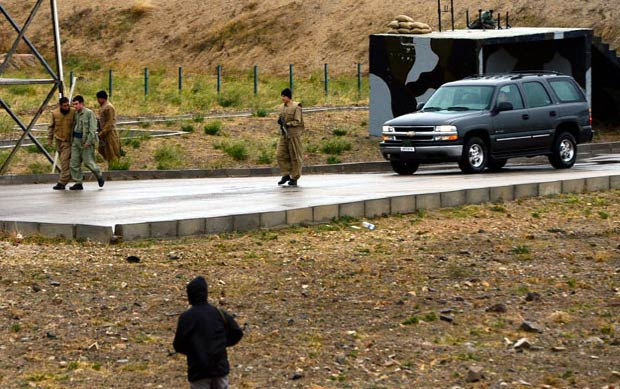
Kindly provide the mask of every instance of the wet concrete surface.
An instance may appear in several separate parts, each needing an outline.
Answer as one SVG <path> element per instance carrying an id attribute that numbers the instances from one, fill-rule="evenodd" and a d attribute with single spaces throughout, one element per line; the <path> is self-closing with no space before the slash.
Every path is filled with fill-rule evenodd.
<path id="1" fill-rule="evenodd" d="M 210 217 L 275 211 L 404 195 L 443 192 L 448 191 L 606 176 L 620 174 L 620 163 L 618 156 L 608 156 L 603 163 L 582 162 L 567 170 L 556 170 L 547 165 L 510 165 L 500 173 L 488 173 L 472 175 L 464 175 L 457 169 L 426 170 L 411 176 L 399 176 L 392 173 L 320 175 L 305 176 L 300 179 L 298 187 L 277 187 L 277 177 L 217 178 L 107 182 L 101 190 L 95 182 L 86 182 L 84 191 L 53 191 L 50 184 L 5 186 L 0 188 L 0 220 L 51 223 L 84 224 L 106 226 L 121 224 Z"/>

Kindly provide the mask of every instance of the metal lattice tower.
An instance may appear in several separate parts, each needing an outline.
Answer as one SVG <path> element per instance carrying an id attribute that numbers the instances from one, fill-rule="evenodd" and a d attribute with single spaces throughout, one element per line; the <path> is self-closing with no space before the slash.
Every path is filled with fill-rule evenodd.
<path id="1" fill-rule="evenodd" d="M 60 96 L 64 96 L 64 86 L 63 67 L 57 5 L 56 0 L 49 0 L 55 50 L 55 72 L 27 37 L 26 33 L 34 18 L 40 10 L 44 0 L 37 0 L 23 26 L 19 26 L 0 2 L 0 11 L 12 27 L 18 34 L 13 44 L 7 53 L 4 61 L 0 66 L 0 105 L 23 131 L 22 135 L 9 155 L 0 168 L 0 175 L 5 174 L 13 158 L 21 146 L 25 138 L 29 137 L 52 164 L 53 158 L 42 145 L 30 132 L 54 95 L 57 90 Z M 26 125 L 2 98 L 2 87 L 13 85 L 39 85 L 48 84 L 52 86 L 47 96 L 28 125 Z M 47 79 L 30 79 L 2 78 L 21 41 L 23 41 L 45 69 L 51 78 Z"/>

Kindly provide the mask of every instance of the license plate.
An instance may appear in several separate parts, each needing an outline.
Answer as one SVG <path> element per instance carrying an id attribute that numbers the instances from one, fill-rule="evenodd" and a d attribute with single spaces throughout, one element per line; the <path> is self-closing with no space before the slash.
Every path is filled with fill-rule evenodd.
<path id="1" fill-rule="evenodd" d="M 400 148 L 401 152 L 415 152 L 415 147 L 402 147 Z"/>

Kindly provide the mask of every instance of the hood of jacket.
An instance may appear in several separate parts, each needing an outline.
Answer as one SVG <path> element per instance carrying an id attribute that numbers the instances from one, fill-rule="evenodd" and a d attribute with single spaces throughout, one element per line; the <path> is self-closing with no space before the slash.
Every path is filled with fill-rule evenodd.
<path id="1" fill-rule="evenodd" d="M 208 288 L 207 283 L 204 277 L 198 276 L 191 281 L 187 285 L 187 292 L 188 300 L 191 305 L 195 305 L 201 303 L 206 303 L 208 295 Z"/>

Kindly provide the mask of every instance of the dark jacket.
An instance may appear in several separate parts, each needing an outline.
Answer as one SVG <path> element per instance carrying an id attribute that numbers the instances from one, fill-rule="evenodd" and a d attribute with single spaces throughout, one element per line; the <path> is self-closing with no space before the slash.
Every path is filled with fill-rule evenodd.
<path id="1" fill-rule="evenodd" d="M 227 313 L 207 303 L 207 285 L 204 277 L 197 277 L 187 285 L 188 299 L 192 307 L 180 315 L 173 345 L 176 352 L 187 355 L 188 371 L 188 380 L 192 382 L 206 378 L 222 377 L 228 375 L 230 369 L 226 351 L 226 347 L 235 345 L 243 337 L 243 332 L 233 318 Z"/>

